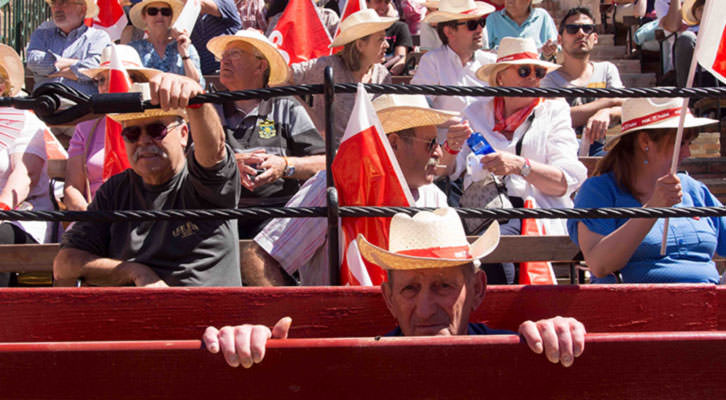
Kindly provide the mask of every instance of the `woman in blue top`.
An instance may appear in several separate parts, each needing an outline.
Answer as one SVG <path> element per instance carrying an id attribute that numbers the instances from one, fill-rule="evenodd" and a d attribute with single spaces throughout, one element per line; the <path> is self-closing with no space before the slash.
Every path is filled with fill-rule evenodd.
<path id="1" fill-rule="evenodd" d="M 133 25 L 146 32 L 146 38 L 128 43 L 138 52 L 145 67 L 186 76 L 199 82 L 204 87 L 204 82 L 200 65 L 200 59 L 197 51 L 191 43 L 188 32 L 178 32 L 170 28 L 183 9 L 183 3 L 178 0 L 143 0 L 132 7 L 129 13 Z"/>
<path id="2" fill-rule="evenodd" d="M 612 207 L 664 207 L 721 206 L 719 202 L 704 184 L 684 174 L 670 175 L 670 166 L 673 153 L 682 99 L 640 99 L 628 99 L 623 103 L 622 130 L 608 145 L 609 152 L 599 163 L 593 177 L 584 182 L 575 199 L 575 208 Z M 719 277 L 712 258 L 715 252 L 726 255 L 726 217 L 671 218 L 668 230 L 666 255 L 660 256 L 660 250 L 665 219 L 600 219 L 568 220 L 568 229 L 571 239 L 578 244 L 593 275 L 592 283 L 615 283 L 614 273 L 620 271 L 624 283 L 682 283 L 689 282 L 718 283 Z M 698 135 L 694 129 L 686 129 L 680 149 L 679 161 L 689 156 L 689 143 Z M 689 113 L 685 120 L 685 128 L 693 128 L 718 122 L 707 118 L 695 118 Z"/>
<path id="3" fill-rule="evenodd" d="M 489 15 L 486 21 L 486 27 L 489 46 L 492 49 L 497 49 L 502 39 L 506 37 L 531 38 L 535 43 L 543 59 L 553 60 L 557 50 L 557 30 L 554 20 L 544 8 L 533 7 L 533 4 L 541 3 L 541 0 L 506 0 L 504 4 L 504 8 Z"/>

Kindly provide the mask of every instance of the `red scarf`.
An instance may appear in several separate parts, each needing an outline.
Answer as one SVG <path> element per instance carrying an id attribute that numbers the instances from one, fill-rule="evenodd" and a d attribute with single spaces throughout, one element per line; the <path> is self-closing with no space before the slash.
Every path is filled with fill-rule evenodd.
<path id="1" fill-rule="evenodd" d="M 502 133 L 506 136 L 510 136 L 526 119 L 530 115 L 532 111 L 542 100 L 542 98 L 536 98 L 527 106 L 520 109 L 508 117 L 504 118 L 504 98 L 495 96 L 494 103 L 495 125 L 493 129 L 494 131 Z"/>

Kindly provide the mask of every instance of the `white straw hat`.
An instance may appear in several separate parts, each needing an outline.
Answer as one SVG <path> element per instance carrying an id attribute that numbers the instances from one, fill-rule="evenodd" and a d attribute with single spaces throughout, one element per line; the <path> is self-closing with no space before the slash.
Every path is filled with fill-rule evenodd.
<path id="1" fill-rule="evenodd" d="M 182 2 L 178 0 L 143 0 L 132 7 L 129 12 L 129 16 L 133 26 L 141 30 L 146 30 L 147 27 L 143 17 L 143 12 L 146 6 L 150 4 L 159 2 L 168 4 L 172 11 L 170 26 L 175 22 L 184 6 Z"/>
<path id="2" fill-rule="evenodd" d="M 0 68 L 2 68 L 8 79 L 5 86 L 9 86 L 9 92 L 10 96 L 16 96 L 23 87 L 25 74 L 22 62 L 19 56 L 13 48 L 4 44 L 0 44 Z"/>
<path id="3" fill-rule="evenodd" d="M 350 15 L 340 22 L 340 30 L 330 46 L 332 48 L 342 46 L 353 41 L 377 32 L 383 31 L 392 25 L 398 19 L 391 17 L 380 17 L 374 9 L 362 9 Z"/>
<path id="4" fill-rule="evenodd" d="M 512 65 L 533 65 L 545 67 L 548 73 L 561 67 L 559 65 L 544 61 L 539 58 L 539 53 L 534 41 L 530 38 L 523 38 L 505 37 L 501 41 L 497 51 L 497 59 L 496 63 L 484 65 L 476 72 L 477 78 L 488 83 L 491 86 L 496 86 L 496 76 L 498 72 Z"/>
<path id="5" fill-rule="evenodd" d="M 690 26 L 695 26 L 700 24 L 700 21 L 697 20 L 693 11 L 693 6 L 697 0 L 685 0 L 682 6 L 682 19 Z"/>
<path id="6" fill-rule="evenodd" d="M 432 12 L 424 18 L 424 22 L 433 25 L 443 22 L 458 20 L 471 19 L 478 18 L 496 11 L 495 7 L 487 3 L 471 0 L 440 0 L 438 6 L 438 10 Z"/>
<path id="7" fill-rule="evenodd" d="M 361 255 L 367 260 L 387 270 L 403 270 L 454 267 L 472 262 L 486 256 L 498 246 L 500 235 L 499 225 L 495 220 L 484 233 L 472 243 L 469 244 L 461 221 L 455 209 L 447 207 L 435 210 L 434 212 L 422 211 L 412 217 L 401 213 L 394 215 L 391 221 L 389 235 L 389 249 L 385 250 L 368 242 L 362 234 L 358 234 L 357 241 Z"/>
<path id="8" fill-rule="evenodd" d="M 657 129 L 678 128 L 681 112 L 683 102 L 683 98 L 631 98 L 624 100 L 622 107 L 622 127 L 620 133 L 608 137 L 606 149 L 612 149 L 620 140 L 624 135 L 645 129 Z M 717 120 L 706 118 L 694 117 L 688 109 L 684 124 L 684 128 L 689 128 L 707 125 L 717 123 Z"/>
<path id="9" fill-rule="evenodd" d="M 372 103 L 385 133 L 387 134 L 411 128 L 423 126 L 437 126 L 460 114 L 455 112 L 434 109 L 430 108 L 424 95 L 412 95 L 384 94 L 373 100 Z"/>
<path id="10" fill-rule="evenodd" d="M 289 70 L 287 62 L 275 44 L 257 30 L 252 28 L 237 31 L 234 35 L 223 35 L 212 38 L 207 44 L 207 48 L 216 58 L 221 60 L 223 54 L 228 44 L 235 42 L 242 42 L 247 43 L 252 46 L 262 54 L 268 62 L 270 67 L 269 85 L 274 85 L 286 82 L 288 81 Z"/>
<path id="11" fill-rule="evenodd" d="M 160 108 L 156 108 L 154 109 L 148 109 L 141 113 L 125 113 L 107 114 L 108 117 L 120 123 L 133 120 L 157 118 L 170 117 L 180 117 L 186 120 L 187 116 L 185 109 L 176 109 L 164 110 Z M 129 91 L 130 92 L 137 92 L 142 94 L 142 100 L 145 101 L 150 99 L 150 85 L 147 81 L 143 83 L 133 83 Z"/>
<path id="12" fill-rule="evenodd" d="M 96 0 L 85 0 L 86 5 L 87 9 L 86 11 L 85 18 L 94 18 L 98 15 L 99 11 L 99 8 L 96 3 Z M 50 7 L 51 5 L 51 0 L 46 0 L 46 2 Z"/>
<path id="13" fill-rule="evenodd" d="M 150 79 L 162 71 L 150 68 L 145 68 L 142 63 L 139 55 L 133 47 L 126 45 L 116 44 L 115 47 L 120 60 L 125 69 L 129 72 L 138 72 L 142 74 L 148 79 Z M 109 69 L 110 68 L 113 46 L 107 46 L 102 51 L 99 67 L 94 68 L 80 69 L 80 72 L 92 78 L 94 78 L 100 73 Z"/>

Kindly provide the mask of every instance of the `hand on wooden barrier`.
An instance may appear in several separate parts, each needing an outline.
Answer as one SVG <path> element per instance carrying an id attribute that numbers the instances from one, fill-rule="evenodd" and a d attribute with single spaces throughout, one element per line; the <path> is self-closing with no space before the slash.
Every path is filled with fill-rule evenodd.
<path id="1" fill-rule="evenodd" d="M 250 368 L 253 364 L 260 363 L 265 355 L 267 339 L 286 339 L 292 322 L 291 317 L 282 317 L 274 326 L 271 331 L 267 326 L 246 324 L 235 326 L 225 326 L 219 330 L 211 326 L 207 328 L 203 336 L 203 341 L 208 351 L 215 354 L 221 351 L 227 363 L 234 368 L 241 365 L 245 368 Z"/>
<path id="2" fill-rule="evenodd" d="M 557 317 L 540 320 L 536 322 L 528 321 L 523 322 L 519 328 L 519 332 L 525 340 L 532 351 L 538 354 L 544 353 L 548 360 L 553 363 L 561 363 L 565 368 L 570 366 L 574 363 L 574 358 L 578 357 L 583 353 L 585 344 L 585 329 L 583 324 L 573 318 L 565 318 Z"/>

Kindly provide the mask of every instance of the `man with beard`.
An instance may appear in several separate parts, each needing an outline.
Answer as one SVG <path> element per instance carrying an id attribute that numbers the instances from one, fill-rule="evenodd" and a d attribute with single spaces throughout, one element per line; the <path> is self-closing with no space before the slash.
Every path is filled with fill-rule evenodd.
<path id="1" fill-rule="evenodd" d="M 241 186 L 233 151 L 225 143 L 225 135 L 216 110 L 211 104 L 187 107 L 189 99 L 204 92 L 197 82 L 181 75 L 161 73 L 150 80 L 151 103 L 160 105 L 161 109 L 147 110 L 143 113 L 119 114 L 110 116 L 123 124 L 122 134 L 131 168 L 112 177 L 99 188 L 87 210 L 146 210 L 235 208 L 239 199 Z M 88 221 L 78 222 L 64 235 L 60 250 L 54 261 L 53 269 L 56 286 L 72 285 L 79 279 L 96 286 L 239 286 L 241 282 L 239 268 L 238 236 L 236 220 L 191 220 L 176 219 L 165 221 L 117 222 Z M 190 131 L 194 144 L 185 156 Z"/>
<path id="2" fill-rule="evenodd" d="M 541 87 L 560 87 L 619 88 L 623 87 L 617 67 L 609 62 L 590 62 L 590 55 L 598 39 L 596 28 L 591 12 L 586 8 L 578 7 L 569 10 L 561 22 L 558 39 L 563 49 L 563 62 L 561 68 L 548 74 L 541 82 Z M 572 124 L 584 143 L 581 148 L 589 149 L 585 155 L 602 155 L 605 134 L 611 122 L 620 119 L 622 99 L 612 98 L 577 98 L 566 98 L 570 105 Z"/>

